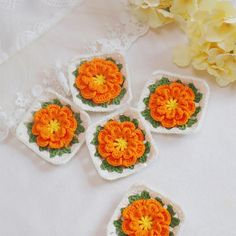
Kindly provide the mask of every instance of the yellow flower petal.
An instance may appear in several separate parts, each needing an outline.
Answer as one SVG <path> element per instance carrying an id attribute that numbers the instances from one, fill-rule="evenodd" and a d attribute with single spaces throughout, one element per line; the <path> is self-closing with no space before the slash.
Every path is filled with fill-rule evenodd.
<path id="1" fill-rule="evenodd" d="M 181 45 L 179 46 L 174 49 L 173 58 L 174 63 L 181 67 L 184 67 L 189 65 L 191 61 L 191 54 L 190 49 L 189 47 L 184 45 Z"/>

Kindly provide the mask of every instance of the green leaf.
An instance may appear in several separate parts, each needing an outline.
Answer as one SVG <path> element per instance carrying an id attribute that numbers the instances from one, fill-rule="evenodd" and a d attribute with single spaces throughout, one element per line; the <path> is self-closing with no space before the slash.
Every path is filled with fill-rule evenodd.
<path id="1" fill-rule="evenodd" d="M 127 167 L 127 168 L 132 170 L 132 168 L 133 170 L 135 165 L 134 165 Z M 123 168 L 125 168 L 124 166 Z"/>
<path id="2" fill-rule="evenodd" d="M 174 233 L 173 232 L 169 232 L 169 236 L 174 236 Z"/>
<path id="3" fill-rule="evenodd" d="M 35 143 L 36 141 L 36 136 L 35 136 L 31 134 L 29 137 L 29 142 L 31 143 Z"/>
<path id="4" fill-rule="evenodd" d="M 160 126 L 160 122 L 155 121 L 151 116 L 150 114 L 150 110 L 148 109 L 145 110 L 141 112 L 141 113 L 145 119 L 145 120 L 149 121 L 154 128 L 156 128 Z"/>
<path id="5" fill-rule="evenodd" d="M 52 103 L 50 104 L 55 104 L 61 107 L 64 105 L 59 101 L 61 100 L 58 99 L 53 99 Z"/>
<path id="6" fill-rule="evenodd" d="M 139 127 L 139 123 L 138 119 L 133 119 L 132 121 L 134 124 L 137 129 Z"/>
<path id="7" fill-rule="evenodd" d="M 80 117 L 80 113 L 74 113 L 74 116 L 77 122 L 77 127 L 75 133 L 75 134 L 79 135 L 78 134 L 85 132 L 85 129 L 83 125 L 82 126 L 82 121 Z"/>
<path id="8" fill-rule="evenodd" d="M 162 77 L 162 79 L 157 82 L 157 86 L 166 85 L 166 84 L 170 84 L 170 80 L 168 78 L 164 77 Z"/>
<path id="9" fill-rule="evenodd" d="M 184 83 L 180 80 L 178 80 L 175 82 L 183 84 Z"/>
<path id="10" fill-rule="evenodd" d="M 196 117 L 199 113 L 201 111 L 201 107 L 199 107 L 201 106 L 197 107 L 193 115 L 192 116 L 192 117 Z"/>
<path id="11" fill-rule="evenodd" d="M 190 87 L 188 88 L 191 88 L 195 95 L 195 97 L 198 91 L 194 84 L 192 83 L 191 82 L 188 86 Z"/>
<path id="12" fill-rule="evenodd" d="M 123 115 L 120 115 L 119 118 L 120 121 L 123 122 L 127 121 L 131 121 L 131 118 L 127 116 Z"/>
<path id="13" fill-rule="evenodd" d="M 27 123 L 25 124 L 27 128 L 27 132 L 29 136 L 29 142 L 31 143 L 35 143 L 36 141 L 37 136 L 36 138 L 35 134 L 34 136 L 32 132 L 33 122 L 29 122 L 31 123 Z"/>
<path id="14" fill-rule="evenodd" d="M 105 160 L 103 160 L 101 166 L 99 167 L 103 170 L 107 170 L 109 172 L 114 172 L 121 173 L 123 172 L 123 168 L 121 167 L 116 167 L 111 165 Z"/>
<path id="15" fill-rule="evenodd" d="M 49 149 L 50 157 L 50 158 L 54 158 L 56 156 L 62 156 L 62 155 L 71 153 L 71 149 L 69 148 L 63 148 L 61 149 Z"/>
<path id="16" fill-rule="evenodd" d="M 33 126 L 33 122 L 30 122 L 25 124 L 29 132 L 30 129 L 30 132 Z"/>
<path id="17" fill-rule="evenodd" d="M 117 66 L 120 72 L 122 70 L 123 66 L 122 64 L 117 64 Z"/>
<path id="18" fill-rule="evenodd" d="M 198 103 L 200 102 L 203 96 L 203 94 L 199 92 L 198 91 L 198 90 L 193 83 L 190 83 L 188 86 L 191 88 L 194 93 L 195 97 L 195 102 Z"/>
<path id="19" fill-rule="evenodd" d="M 170 226 L 173 228 L 179 225 L 180 223 L 180 219 L 176 218 L 177 217 L 172 217 L 171 221 Z"/>
<path id="20" fill-rule="evenodd" d="M 144 130 L 142 130 L 142 132 L 145 138 L 146 134 L 146 131 Z"/>
<path id="21" fill-rule="evenodd" d="M 171 214 L 169 215 L 174 216 L 175 214 L 175 213 L 173 209 L 172 205 L 167 205 L 167 211 Z"/>
<path id="22" fill-rule="evenodd" d="M 124 212 L 122 211 L 126 208 L 122 208 L 120 210 L 121 214 Z"/>
<path id="23" fill-rule="evenodd" d="M 108 57 L 108 58 L 105 59 L 109 61 L 110 61 L 116 64 L 116 62 L 112 57 Z"/>
<path id="24" fill-rule="evenodd" d="M 145 163 L 147 160 L 147 156 L 150 151 L 151 146 L 150 142 L 147 141 L 145 144 L 145 151 L 142 157 L 139 158 L 139 162 L 141 163 Z"/>
<path id="25" fill-rule="evenodd" d="M 144 190 L 145 191 L 142 191 L 141 195 L 141 199 L 150 199 L 151 198 L 149 192 L 148 192 Z"/>
<path id="26" fill-rule="evenodd" d="M 54 149 L 50 149 L 49 151 L 50 155 L 50 158 L 52 158 L 56 156 L 57 155 L 57 151 Z"/>
<path id="27" fill-rule="evenodd" d="M 148 87 L 150 92 L 150 93 L 154 93 L 157 87 L 157 84 L 153 84 Z"/>
<path id="28" fill-rule="evenodd" d="M 42 151 L 48 151 L 48 148 L 46 147 L 39 147 L 39 150 Z"/>
<path id="29" fill-rule="evenodd" d="M 120 219 L 121 220 L 117 220 L 113 222 L 114 226 L 120 228 L 122 225 L 122 220 Z"/>
<path id="30" fill-rule="evenodd" d="M 143 156 L 139 158 L 139 162 L 141 163 L 145 163 L 147 160 L 147 155 L 143 155 Z"/>
<path id="31" fill-rule="evenodd" d="M 113 222 L 113 223 L 116 229 L 116 232 L 118 236 L 127 236 L 122 230 L 122 220 L 120 219 Z"/>
<path id="32" fill-rule="evenodd" d="M 110 104 L 114 104 L 119 105 L 122 99 L 125 95 L 126 93 L 126 89 L 124 88 L 122 88 L 120 94 L 110 102 L 112 103 Z"/>
<path id="33" fill-rule="evenodd" d="M 201 93 L 197 93 L 195 97 L 195 102 L 198 103 L 202 100 L 203 94 Z"/>
<path id="34" fill-rule="evenodd" d="M 97 149 L 94 155 L 97 157 L 101 157 L 98 151 Z"/>
<path id="35" fill-rule="evenodd" d="M 165 205 L 162 200 L 161 198 L 157 197 L 155 197 L 156 202 L 157 200 L 163 207 Z"/>
<path id="36" fill-rule="evenodd" d="M 85 128 L 81 125 L 79 125 L 78 128 L 78 133 L 82 133 L 85 132 Z"/>
<path id="37" fill-rule="evenodd" d="M 150 98 L 149 100 L 149 97 L 147 97 L 143 99 L 144 104 L 147 106 L 148 106 Z"/>
<path id="38" fill-rule="evenodd" d="M 78 93 L 76 97 L 80 99 L 83 103 L 92 107 L 99 106 L 96 104 L 91 100 L 86 99 L 81 96 L 80 92 L 79 90 L 79 95 Z"/>
<path id="39" fill-rule="evenodd" d="M 145 154 L 148 154 L 150 152 L 151 146 L 151 144 L 148 140 L 145 144 Z"/>
<path id="40" fill-rule="evenodd" d="M 128 197 L 129 203 L 132 204 L 133 202 L 141 199 L 141 196 L 138 194 L 134 195 L 132 195 Z"/>
<path id="41" fill-rule="evenodd" d="M 192 118 L 190 119 L 189 119 L 187 123 L 187 127 L 191 127 L 196 123 L 197 123 L 198 120 L 196 118 Z"/>
<path id="42" fill-rule="evenodd" d="M 43 108 L 47 108 L 49 104 L 50 105 L 55 104 L 61 107 L 64 105 L 59 101 L 61 100 L 57 99 L 53 99 L 53 100 L 49 102 L 45 102 L 41 104 L 42 109 Z"/>
<path id="43" fill-rule="evenodd" d="M 79 74 L 77 67 L 76 70 L 71 73 L 77 78 Z"/>
<path id="44" fill-rule="evenodd" d="M 150 93 L 154 93 L 157 87 L 161 86 L 162 85 L 170 84 L 170 82 L 168 78 L 164 77 L 162 77 L 162 79 L 156 82 L 156 83 L 149 86 Z"/>
<path id="45" fill-rule="evenodd" d="M 47 108 L 49 104 L 50 106 L 51 104 L 51 102 L 45 102 L 43 103 L 42 103 L 41 107 L 43 108 Z"/>
<path id="46" fill-rule="evenodd" d="M 181 130 L 184 130 L 188 127 L 185 125 L 181 125 L 183 126 L 179 126 L 177 127 Z"/>
<path id="47" fill-rule="evenodd" d="M 78 143 L 79 143 L 78 138 L 77 136 L 74 136 L 70 144 L 71 145 Z"/>

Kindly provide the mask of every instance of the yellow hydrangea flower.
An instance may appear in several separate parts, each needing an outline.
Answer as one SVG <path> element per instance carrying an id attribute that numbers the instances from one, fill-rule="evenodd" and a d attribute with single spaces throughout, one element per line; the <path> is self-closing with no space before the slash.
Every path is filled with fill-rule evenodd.
<path id="1" fill-rule="evenodd" d="M 172 3 L 171 11 L 175 16 L 176 17 L 181 17 L 185 20 L 186 20 L 190 19 L 193 14 L 197 11 L 198 7 L 198 0 L 173 0 L 173 5 Z"/>
<path id="2" fill-rule="evenodd" d="M 156 28 L 169 23 L 173 21 L 173 16 L 171 12 L 170 13 L 170 8 L 172 4 L 172 0 L 129 0 L 133 13 L 143 22 L 147 22 L 150 27 L 152 28 Z"/>
<path id="3" fill-rule="evenodd" d="M 227 85 L 236 80 L 236 11 L 233 6 L 229 1 L 218 1 L 214 5 L 203 3 L 205 4 L 198 3 L 198 10 L 191 16 L 191 20 L 187 21 L 185 31 L 188 37 L 189 43 L 187 46 L 181 46 L 174 51 L 174 62 L 180 66 L 187 66 L 191 63 L 196 70 L 207 70 L 209 74 L 215 76 L 218 83 L 223 86 Z"/>

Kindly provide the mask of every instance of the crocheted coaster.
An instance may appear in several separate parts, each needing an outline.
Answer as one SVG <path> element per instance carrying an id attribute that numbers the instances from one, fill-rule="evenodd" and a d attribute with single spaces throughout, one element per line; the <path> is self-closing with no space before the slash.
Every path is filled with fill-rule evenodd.
<path id="1" fill-rule="evenodd" d="M 132 108 L 126 108 L 119 112 L 106 117 L 101 121 L 89 127 L 86 134 L 86 141 L 90 154 L 92 160 L 99 174 L 105 179 L 112 180 L 127 176 L 136 172 L 145 167 L 157 157 L 157 151 L 153 140 L 150 133 L 143 124 L 137 111 Z"/>
<path id="2" fill-rule="evenodd" d="M 85 140 L 85 131 L 89 125 L 90 119 L 87 113 L 79 109 L 68 100 L 55 92 L 48 90 L 43 93 L 43 94 L 31 107 L 19 125 L 16 130 L 16 134 L 19 140 L 23 142 L 28 147 L 45 160 L 55 165 L 63 164 L 69 161 L 79 150 Z"/>
<path id="3" fill-rule="evenodd" d="M 154 78 L 148 81 L 143 91 L 138 105 L 138 109 L 140 112 L 142 117 L 146 122 L 152 132 L 163 133 L 185 134 L 197 131 L 201 124 L 207 105 L 209 94 L 209 88 L 206 82 L 202 80 L 190 77 L 176 75 L 168 72 L 158 71 L 154 74 Z"/>
<path id="4" fill-rule="evenodd" d="M 183 213 L 179 206 L 172 202 L 167 198 L 143 185 L 139 185 L 137 186 L 133 186 L 126 194 L 114 212 L 113 216 L 111 218 L 107 227 L 107 236 L 118 236 L 141 235 L 145 236 L 152 235 L 175 236 L 179 233 L 180 227 L 183 222 L 184 218 Z"/>
<path id="5" fill-rule="evenodd" d="M 129 103 L 132 98 L 129 79 L 130 75 L 128 69 L 124 56 L 119 53 L 112 53 L 110 54 L 106 54 L 92 55 L 82 56 L 71 63 L 68 69 L 68 75 L 70 83 L 70 88 L 73 98 L 75 104 L 88 111 L 99 112 L 105 112 L 112 111 L 124 105 Z"/>

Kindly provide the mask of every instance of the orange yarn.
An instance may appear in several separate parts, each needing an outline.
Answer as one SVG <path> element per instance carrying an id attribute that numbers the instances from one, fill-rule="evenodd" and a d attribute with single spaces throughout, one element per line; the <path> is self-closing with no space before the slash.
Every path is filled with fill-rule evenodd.
<path id="1" fill-rule="evenodd" d="M 123 220 L 122 223 L 122 231 L 129 236 L 134 236 L 138 235 L 143 236 L 169 236 L 169 226 L 171 222 L 171 216 L 167 209 L 162 206 L 159 202 L 154 199 L 149 199 L 145 200 L 137 200 L 135 201 L 123 210 L 122 215 Z"/>
<path id="2" fill-rule="evenodd" d="M 194 99 L 195 101 L 195 96 L 191 88 L 178 82 L 174 82 L 168 85 L 163 85 L 156 88 L 155 93 L 151 94 L 148 106 L 149 106 L 151 117 L 156 121 L 160 122 L 162 126 L 168 128 L 172 128 L 178 126 L 185 125 L 188 121 L 191 116 L 192 116 L 196 109 Z"/>
<path id="3" fill-rule="evenodd" d="M 124 80 L 123 81 L 123 76 L 114 62 L 100 58 L 95 58 L 90 61 L 85 62 L 80 66 L 78 70 L 79 74 L 75 82 L 76 86 L 80 91 L 82 97 L 86 99 L 91 100 L 95 103 L 98 104 L 109 102 L 120 94 L 122 85 Z"/>
<path id="4" fill-rule="evenodd" d="M 98 151 L 102 158 L 106 159 L 109 164 L 113 166 L 121 166 L 128 167 L 133 165 L 137 162 L 138 158 L 142 157 L 145 151 L 144 139 L 144 135 L 140 129 L 135 127 L 134 123 L 127 121 L 123 122 L 115 121 L 109 121 L 99 133 L 98 136 Z"/>
<path id="5" fill-rule="evenodd" d="M 50 148 L 57 149 L 63 148 L 69 146 L 74 136 L 77 126 L 77 122 L 75 118 L 71 109 L 66 106 L 61 107 L 57 105 L 53 104 L 41 109 L 35 113 L 33 122 L 32 133 L 37 136 L 36 143 L 41 147 L 46 147 Z"/>

